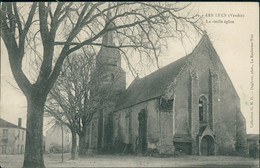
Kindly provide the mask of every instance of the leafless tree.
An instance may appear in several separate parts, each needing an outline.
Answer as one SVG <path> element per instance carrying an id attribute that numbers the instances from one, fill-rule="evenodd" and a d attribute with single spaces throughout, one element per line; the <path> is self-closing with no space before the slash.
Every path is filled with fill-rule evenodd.
<path id="1" fill-rule="evenodd" d="M 44 107 L 47 96 L 53 86 L 59 75 L 64 61 L 66 57 L 84 46 L 92 47 L 97 46 L 101 46 L 100 37 L 110 31 L 115 31 L 117 42 L 114 47 L 119 49 L 123 54 L 126 48 L 131 48 L 139 52 L 139 57 L 155 58 L 157 61 L 161 45 L 165 45 L 165 38 L 172 37 L 185 37 L 191 28 L 200 32 L 200 29 L 198 25 L 199 19 L 189 8 L 189 4 L 172 2 L 110 2 L 94 2 L 62 3 L 43 2 L 25 3 L 8 2 L 6 3 L 1 3 L 1 37 L 5 44 L 7 50 L 12 72 L 15 80 L 25 96 L 27 100 L 27 123 L 26 146 L 23 167 L 44 167 L 43 152 L 41 147 L 42 143 L 42 132 Z M 31 78 L 28 74 L 32 71 L 36 74 L 36 78 Z M 127 61 L 130 56 L 122 54 Z M 39 71 L 35 72 L 33 67 L 39 67 Z M 107 11 L 110 11 L 111 16 L 107 18 Z M 31 64 L 25 67 L 26 60 Z M 113 27 L 109 26 L 113 23 Z"/>
<path id="2" fill-rule="evenodd" d="M 49 94 L 49 96 L 45 105 L 45 110 L 49 116 L 53 117 L 57 120 L 65 125 L 71 130 L 72 136 L 72 143 L 71 158 L 75 160 L 77 142 L 76 139 L 76 133 L 79 138 L 79 155 L 85 155 L 86 149 L 86 131 L 95 113 L 102 109 L 101 103 L 109 99 L 113 96 L 112 83 L 107 86 L 105 90 L 101 87 L 103 79 L 102 71 L 95 70 L 94 55 L 89 56 L 78 54 L 77 57 L 73 55 L 66 58 L 63 65 L 61 72 L 57 80 Z"/>
<path id="3" fill-rule="evenodd" d="M 71 130 L 72 136 L 72 141 L 71 158 L 75 160 L 77 142 L 76 138 L 76 134 L 80 135 L 79 136 L 81 140 L 84 135 L 86 127 L 86 120 L 92 119 L 93 113 L 84 114 L 84 102 L 88 93 L 89 86 L 87 85 L 89 80 L 88 75 L 90 69 L 86 70 L 87 65 L 85 65 L 85 61 L 82 65 L 83 58 L 82 60 L 78 59 L 80 57 L 67 57 L 63 65 L 60 75 L 57 80 L 50 92 L 49 97 L 45 105 L 45 111 L 57 120 L 61 122 L 67 126 Z"/>

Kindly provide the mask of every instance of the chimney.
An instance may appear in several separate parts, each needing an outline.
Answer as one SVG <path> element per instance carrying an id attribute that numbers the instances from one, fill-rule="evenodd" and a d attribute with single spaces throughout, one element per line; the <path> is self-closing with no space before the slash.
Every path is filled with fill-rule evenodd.
<path id="1" fill-rule="evenodd" d="M 21 127 L 22 123 L 22 118 L 18 118 L 18 127 Z"/>

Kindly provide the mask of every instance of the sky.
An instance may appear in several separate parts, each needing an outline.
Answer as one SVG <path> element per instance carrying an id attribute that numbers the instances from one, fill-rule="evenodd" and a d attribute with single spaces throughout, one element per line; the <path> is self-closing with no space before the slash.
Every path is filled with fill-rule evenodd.
<path id="1" fill-rule="evenodd" d="M 194 10 L 197 10 L 200 15 L 204 17 L 206 31 L 231 79 L 240 99 L 241 110 L 246 119 L 247 133 L 259 133 L 259 61 L 259 10 L 258 3 L 250 2 L 245 3 L 241 2 L 202 2 L 193 4 Z M 6 50 L 2 40 L 1 43 L 1 96 L 0 117 L 17 125 L 20 116 L 23 120 L 21 126 L 26 127 L 26 100 L 14 80 L 11 72 Z M 188 46 L 183 46 L 178 42 L 169 40 L 168 50 L 163 51 L 160 61 L 161 68 L 162 67 L 191 52 L 196 45 L 199 39 L 197 39 Z M 130 73 L 126 68 L 127 76 L 127 86 L 134 80 Z M 150 67 L 146 72 L 142 74 L 143 76 L 155 70 L 155 67 Z"/>

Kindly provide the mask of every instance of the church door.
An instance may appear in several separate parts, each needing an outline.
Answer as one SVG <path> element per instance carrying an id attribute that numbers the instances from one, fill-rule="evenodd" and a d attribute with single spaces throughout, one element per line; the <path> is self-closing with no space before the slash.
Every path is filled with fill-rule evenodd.
<path id="1" fill-rule="evenodd" d="M 207 156 L 214 155 L 214 140 L 211 136 L 207 135 L 203 137 L 201 143 L 201 153 L 203 156 Z"/>
<path id="2" fill-rule="evenodd" d="M 145 153 L 147 149 L 147 114 L 145 110 L 141 110 L 139 113 L 138 117 L 139 125 L 139 131 L 138 129 L 139 135 L 139 140 L 138 144 L 139 152 L 143 154 L 145 154 Z"/>

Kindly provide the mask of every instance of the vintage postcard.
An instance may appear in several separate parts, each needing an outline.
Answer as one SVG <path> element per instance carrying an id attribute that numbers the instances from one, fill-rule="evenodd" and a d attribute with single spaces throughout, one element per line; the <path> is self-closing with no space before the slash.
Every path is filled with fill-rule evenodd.
<path id="1" fill-rule="evenodd" d="M 1 94 L 0 117 L 0 168 L 17 167 L 148 167 L 259 167 L 259 3 L 254 2 L 112 2 L 34 2 L 30 3 L 18 2 L 1 2 Z"/>

